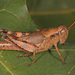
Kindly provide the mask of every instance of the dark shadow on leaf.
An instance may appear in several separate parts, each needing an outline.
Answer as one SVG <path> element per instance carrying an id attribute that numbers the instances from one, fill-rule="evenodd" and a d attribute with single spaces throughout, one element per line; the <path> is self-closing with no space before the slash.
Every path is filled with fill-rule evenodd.
<path id="1" fill-rule="evenodd" d="M 35 62 L 37 62 L 46 52 L 47 51 L 44 52 L 37 58 Z"/>
<path id="2" fill-rule="evenodd" d="M 69 54 L 69 52 L 67 51 L 65 51 L 66 55 L 64 59 L 64 62 L 66 60 Z"/>
<path id="3" fill-rule="evenodd" d="M 51 50 L 48 50 L 49 54 L 54 58 L 62 62 L 61 59 L 60 59 L 55 56 L 53 55 L 55 54 L 52 54 Z"/>
<path id="4" fill-rule="evenodd" d="M 29 56 L 27 57 L 32 61 L 33 61 L 30 57 L 32 54 Z"/>
<path id="5" fill-rule="evenodd" d="M 36 53 L 35 56 L 35 64 L 46 52 L 47 51 L 43 52 L 36 60 Z M 32 61 L 33 61 L 33 58 L 32 60 L 30 56 L 27 57 Z"/>

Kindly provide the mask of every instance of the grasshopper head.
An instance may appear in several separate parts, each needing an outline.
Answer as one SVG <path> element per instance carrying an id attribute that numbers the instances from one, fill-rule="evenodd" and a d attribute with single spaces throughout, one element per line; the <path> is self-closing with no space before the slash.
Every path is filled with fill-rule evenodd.
<path id="1" fill-rule="evenodd" d="M 66 39 L 67 40 L 68 35 L 68 31 L 71 29 L 75 28 L 75 27 L 71 27 L 75 24 L 75 20 L 68 28 L 64 25 L 59 26 L 58 29 L 60 39 L 59 37 L 60 41 L 60 43 L 63 43 L 61 44 L 65 43 Z"/>
<path id="2" fill-rule="evenodd" d="M 68 34 L 68 30 L 66 26 L 64 25 L 62 25 L 58 27 L 59 37 L 60 42 L 61 44 L 65 43 L 66 39 L 67 41 Z"/>

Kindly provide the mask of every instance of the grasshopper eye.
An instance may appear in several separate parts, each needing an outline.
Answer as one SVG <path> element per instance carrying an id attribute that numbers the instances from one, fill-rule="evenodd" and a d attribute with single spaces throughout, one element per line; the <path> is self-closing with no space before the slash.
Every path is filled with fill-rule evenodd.
<path id="1" fill-rule="evenodd" d="M 62 33 L 64 33 L 65 32 L 64 28 L 61 32 Z"/>

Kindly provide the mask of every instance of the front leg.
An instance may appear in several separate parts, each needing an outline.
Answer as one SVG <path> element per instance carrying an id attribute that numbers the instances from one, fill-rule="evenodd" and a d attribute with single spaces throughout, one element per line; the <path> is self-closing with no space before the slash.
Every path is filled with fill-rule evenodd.
<path id="1" fill-rule="evenodd" d="M 57 51 L 57 52 L 59 55 L 64 65 L 65 64 L 66 64 L 64 61 L 63 57 L 61 55 L 59 50 L 57 46 L 57 44 L 54 45 Z"/>

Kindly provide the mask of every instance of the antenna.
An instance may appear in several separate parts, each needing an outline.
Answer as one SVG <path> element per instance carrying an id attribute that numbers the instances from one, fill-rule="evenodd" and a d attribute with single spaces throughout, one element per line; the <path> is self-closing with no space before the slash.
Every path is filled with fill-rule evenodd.
<path id="1" fill-rule="evenodd" d="M 68 26 L 68 30 L 75 28 L 75 27 L 71 27 L 75 24 L 75 20 L 70 26 L 69 28 Z"/>

